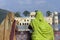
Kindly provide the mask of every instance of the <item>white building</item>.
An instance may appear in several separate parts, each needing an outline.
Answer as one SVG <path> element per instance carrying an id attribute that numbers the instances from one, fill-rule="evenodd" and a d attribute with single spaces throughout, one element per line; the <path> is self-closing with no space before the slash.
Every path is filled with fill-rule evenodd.
<path id="1" fill-rule="evenodd" d="M 47 22 L 48 22 L 51 26 L 53 22 L 52 17 L 48 16 L 50 17 L 44 17 Z"/>
<path id="2" fill-rule="evenodd" d="M 58 12 L 54 12 L 53 19 L 55 24 L 58 24 Z"/>
<path id="3" fill-rule="evenodd" d="M 58 12 L 52 12 L 51 15 L 45 18 L 49 24 L 53 25 L 53 29 L 57 31 L 58 29 L 59 31 L 58 24 Z"/>
<path id="4" fill-rule="evenodd" d="M 35 15 L 36 13 L 35 12 L 31 12 L 29 17 L 15 17 L 15 19 L 17 22 L 17 24 L 16 24 L 18 28 L 18 31 L 29 31 L 28 27 L 29 25 L 31 20 L 35 19 Z"/>
<path id="5" fill-rule="evenodd" d="M 53 12 L 53 22 L 54 28 L 57 32 L 59 30 L 58 25 L 58 12 Z"/>

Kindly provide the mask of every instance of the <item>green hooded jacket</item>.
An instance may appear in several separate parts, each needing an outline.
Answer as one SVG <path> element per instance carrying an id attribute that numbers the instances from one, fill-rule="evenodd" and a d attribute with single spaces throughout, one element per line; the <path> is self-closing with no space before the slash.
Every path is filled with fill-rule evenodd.
<path id="1" fill-rule="evenodd" d="M 41 12 L 39 10 L 38 12 L 37 10 L 35 19 L 32 20 L 30 24 L 31 25 L 33 30 L 32 35 L 32 40 L 54 40 L 54 34 L 53 29 L 45 20 Z"/>

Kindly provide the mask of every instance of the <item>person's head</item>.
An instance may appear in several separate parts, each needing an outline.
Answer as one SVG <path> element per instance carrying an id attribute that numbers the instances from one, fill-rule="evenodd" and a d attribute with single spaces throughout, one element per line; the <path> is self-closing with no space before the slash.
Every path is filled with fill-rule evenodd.
<path id="1" fill-rule="evenodd" d="M 41 11 L 36 11 L 36 16 L 34 17 L 38 20 L 43 20 L 44 19 L 43 15 Z"/>

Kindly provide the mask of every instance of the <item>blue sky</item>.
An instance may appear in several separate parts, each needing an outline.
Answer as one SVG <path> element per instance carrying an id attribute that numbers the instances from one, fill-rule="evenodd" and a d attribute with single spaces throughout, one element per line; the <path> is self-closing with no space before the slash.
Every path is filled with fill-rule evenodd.
<path id="1" fill-rule="evenodd" d="M 37 10 L 41 10 L 44 14 L 45 16 L 46 11 L 49 11 L 47 10 L 54 12 L 52 11 L 56 11 L 60 12 L 60 0 L 0 0 L 0 8 L 3 9 L 9 10 L 14 12 L 18 11 L 22 12 L 26 10 L 31 11 L 29 12 Z"/>

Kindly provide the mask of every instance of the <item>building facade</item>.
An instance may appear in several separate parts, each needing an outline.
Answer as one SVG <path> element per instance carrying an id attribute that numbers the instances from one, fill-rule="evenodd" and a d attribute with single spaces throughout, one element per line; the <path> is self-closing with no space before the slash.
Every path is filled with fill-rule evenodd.
<path id="1" fill-rule="evenodd" d="M 59 20 L 59 16 L 58 12 L 51 12 L 50 16 L 49 16 L 44 19 L 48 20 L 46 21 L 52 25 L 54 30 L 57 31 L 59 30 L 58 26 Z"/>
<path id="2" fill-rule="evenodd" d="M 17 22 L 17 24 L 16 24 L 18 28 L 18 31 L 29 31 L 28 27 L 31 21 L 31 20 L 35 19 L 35 15 L 36 13 L 35 12 L 31 12 L 29 17 L 15 17 L 15 19 Z"/>
<path id="3" fill-rule="evenodd" d="M 48 24 L 52 25 L 52 21 L 53 23 L 52 18 L 53 17 L 48 16 L 50 17 L 44 17 L 45 19 L 48 23 Z"/>
<path id="4" fill-rule="evenodd" d="M 53 15 L 53 26 L 54 30 L 58 31 L 59 30 L 58 25 L 58 12 L 54 12 Z"/>

